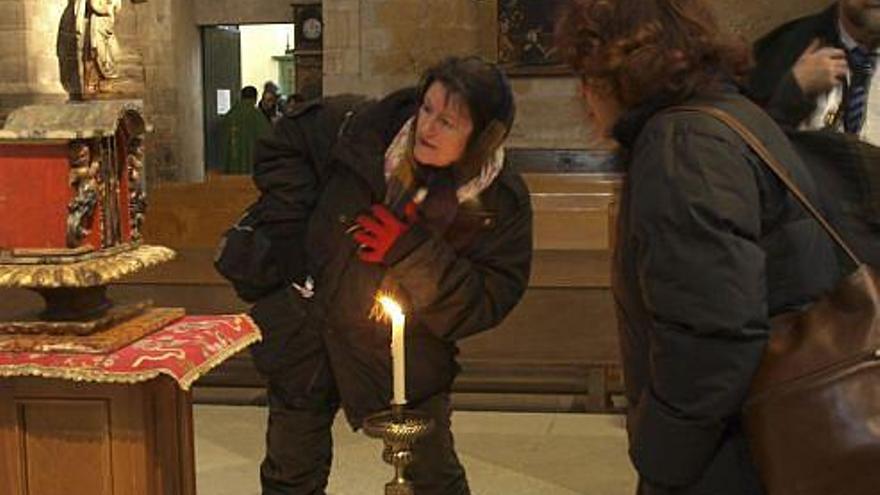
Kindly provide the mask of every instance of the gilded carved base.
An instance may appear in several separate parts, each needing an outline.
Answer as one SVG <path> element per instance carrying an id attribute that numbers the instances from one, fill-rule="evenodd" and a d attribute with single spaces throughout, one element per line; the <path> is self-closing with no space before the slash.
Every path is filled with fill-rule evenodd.
<path id="1" fill-rule="evenodd" d="M 154 265 L 171 260 L 175 257 L 175 252 L 167 247 L 140 245 L 112 251 L 108 253 L 95 253 L 79 256 L 36 256 L 34 252 L 0 256 L 0 288 L 50 288 L 73 287 L 92 287 L 107 284 L 124 276 Z"/>
<path id="2" fill-rule="evenodd" d="M 113 325 L 90 335 L 36 335 L 32 334 L 0 335 L 0 352 L 26 352 L 93 353 L 108 353 L 120 348 L 166 326 L 185 315 L 184 310 L 180 308 L 153 308 L 145 310 L 141 307 L 141 314 L 122 322 L 114 321 Z M 9 323 L 0 323 L 0 333 L 7 333 Z"/>
<path id="3" fill-rule="evenodd" d="M 0 336 L 5 334 L 32 335 L 63 335 L 86 336 L 91 335 L 133 318 L 149 310 L 152 306 L 151 300 L 142 302 L 117 304 L 112 306 L 104 312 L 86 320 L 51 321 L 42 319 L 38 316 L 17 321 L 0 321 Z"/>

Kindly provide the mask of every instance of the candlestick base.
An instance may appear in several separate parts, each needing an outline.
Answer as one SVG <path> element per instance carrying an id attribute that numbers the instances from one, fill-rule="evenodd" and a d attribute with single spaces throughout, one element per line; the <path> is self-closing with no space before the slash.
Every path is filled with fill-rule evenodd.
<path id="1" fill-rule="evenodd" d="M 384 445 L 382 459 L 387 463 L 393 466 L 395 470 L 394 478 L 385 485 L 385 495 L 414 495 L 414 490 L 411 482 L 405 478 L 405 468 L 412 462 L 414 457 L 412 448 L 415 443 L 433 430 L 434 422 L 428 415 L 418 411 L 405 410 L 403 406 L 393 405 L 391 410 L 378 413 L 367 418 L 363 426 L 365 433 L 372 438 L 382 438 Z"/>

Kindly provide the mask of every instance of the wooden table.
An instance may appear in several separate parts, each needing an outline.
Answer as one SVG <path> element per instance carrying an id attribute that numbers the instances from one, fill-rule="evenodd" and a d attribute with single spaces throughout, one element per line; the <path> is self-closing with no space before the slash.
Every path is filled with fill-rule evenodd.
<path id="1" fill-rule="evenodd" d="M 187 495 L 195 493 L 194 461 L 191 394 L 181 390 L 171 377 L 161 376 L 146 382 L 131 384 L 99 384 L 29 377 L 0 380 L 0 477 L 3 493 L 13 495 L 143 495 Z"/>
<path id="2" fill-rule="evenodd" d="M 259 338 L 258 328 L 244 315 L 187 316 L 133 343 L 107 354 L 62 354 L 47 352 L 0 352 L 0 495 L 191 495 L 195 493 L 195 479 L 191 384 L 205 373 Z"/>

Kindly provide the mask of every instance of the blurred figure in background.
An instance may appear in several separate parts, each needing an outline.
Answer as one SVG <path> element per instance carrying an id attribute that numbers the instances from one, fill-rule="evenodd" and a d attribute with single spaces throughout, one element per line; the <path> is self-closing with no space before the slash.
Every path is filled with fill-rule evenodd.
<path id="1" fill-rule="evenodd" d="M 274 123 L 281 115 L 279 108 L 279 92 L 280 88 L 272 81 L 265 81 L 263 91 L 259 104 L 259 109 L 270 123 Z"/>
<path id="2" fill-rule="evenodd" d="M 221 123 L 223 150 L 221 154 L 224 174 L 252 174 L 255 144 L 259 138 L 268 135 L 271 131 L 271 126 L 261 111 L 256 108 L 257 98 L 257 89 L 252 86 L 247 86 L 241 90 L 239 101 L 223 116 Z"/>

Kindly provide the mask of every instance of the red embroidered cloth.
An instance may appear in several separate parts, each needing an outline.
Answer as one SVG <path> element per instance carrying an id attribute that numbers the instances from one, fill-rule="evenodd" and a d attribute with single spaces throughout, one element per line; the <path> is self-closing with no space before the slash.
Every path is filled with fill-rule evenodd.
<path id="1" fill-rule="evenodd" d="M 187 316 L 133 343 L 107 354 L 98 354 L 11 352 L 0 352 L 0 376 L 8 377 L 23 376 L 36 376 L 68 379 L 78 381 L 135 383 L 153 379 L 161 373 L 173 377 L 183 390 L 187 390 L 195 380 L 225 360 L 261 338 L 258 328 L 251 319 L 243 315 L 219 315 L 215 316 Z"/>

